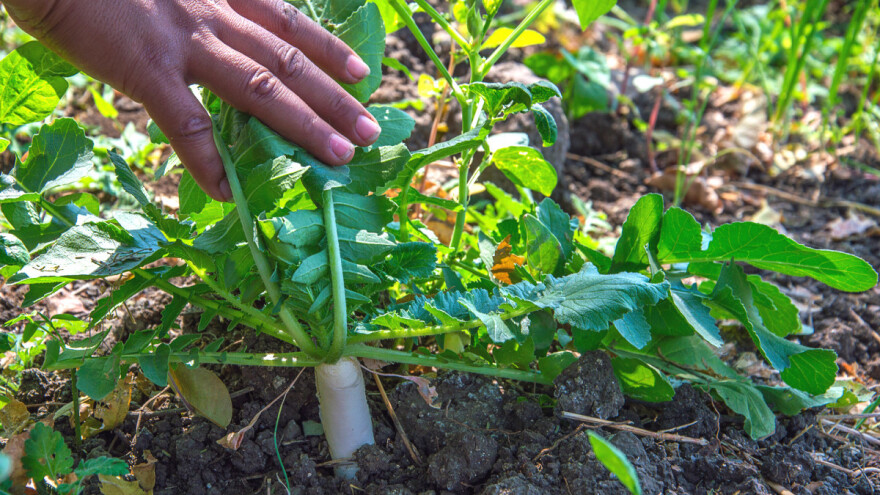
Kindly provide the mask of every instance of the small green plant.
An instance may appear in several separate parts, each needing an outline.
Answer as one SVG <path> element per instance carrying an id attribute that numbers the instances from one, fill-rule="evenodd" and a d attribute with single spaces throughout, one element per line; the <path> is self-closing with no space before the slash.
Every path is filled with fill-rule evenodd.
<path id="1" fill-rule="evenodd" d="M 190 407 L 226 427 L 232 406 L 224 386 L 203 364 L 315 367 L 323 426 L 333 458 L 345 458 L 374 439 L 358 358 L 459 370 L 548 385 L 580 352 L 600 348 L 613 355 L 615 372 L 626 394 L 647 401 L 671 400 L 674 382 L 689 381 L 713 393 L 746 419 L 746 431 L 756 439 L 771 434 L 776 425 L 771 407 L 786 414 L 846 399 L 844 386 L 835 384 L 835 353 L 808 348 L 784 338 L 802 331 L 795 306 L 775 286 L 756 275 L 747 275 L 739 263 L 788 275 L 812 277 L 844 291 L 864 291 L 876 285 L 877 273 L 865 262 L 848 254 L 805 247 L 761 224 L 737 223 L 704 230 L 691 215 L 676 207 L 665 211 L 661 196 L 648 194 L 632 208 L 611 257 L 596 251 L 578 223 L 551 200 L 533 201 L 530 190 L 549 194 L 555 185 L 555 171 L 535 149 L 522 146 L 494 148 L 487 142 L 494 125 L 516 112 L 531 112 L 546 145 L 556 140 L 555 121 L 540 104 L 560 95 L 553 83 L 484 83 L 487 72 L 553 0 L 543 0 L 485 56 L 484 51 L 500 2 L 460 2 L 460 24 L 422 0 L 416 2 L 455 42 L 469 71 L 463 81 L 455 78 L 413 21 L 412 10 L 400 0 L 380 3 L 327 1 L 294 3 L 356 50 L 372 69 L 370 78 L 347 89 L 364 102 L 380 84 L 384 36 L 383 19 L 406 26 L 436 65 L 462 111 L 463 133 L 425 149 L 410 152 L 403 143 L 415 125 L 405 113 L 390 106 L 370 106 L 383 131 L 378 143 L 358 150 L 348 166 L 329 168 L 252 117 L 235 110 L 205 90 L 202 100 L 215 119 L 215 137 L 235 200 L 233 205 L 212 201 L 185 172 L 179 185 L 180 209 L 175 218 L 156 206 L 124 158 L 110 154 L 119 182 L 141 208 L 102 219 L 79 202 L 81 198 L 53 193 L 89 172 L 93 145 L 74 121 L 62 118 L 41 127 L 26 155 L 10 174 L 0 177 L 0 207 L 11 228 L 3 238 L 8 283 L 29 284 L 28 303 L 39 301 L 72 282 L 130 273 L 133 277 L 97 304 L 86 324 L 91 336 L 77 341 L 47 340 L 43 367 L 48 370 L 76 368 L 77 388 L 98 401 L 114 390 L 122 371 L 135 362 L 156 385 L 172 385 Z M 200 333 L 169 339 L 169 329 L 187 303 L 202 309 L 199 332 L 216 316 L 296 347 L 269 353 L 223 351 L 223 338 L 205 343 Z M 107 334 L 100 323 L 130 297 L 151 285 L 172 295 L 159 326 L 138 331 L 100 357 L 94 354 Z M 711 349 L 724 343 L 715 319 L 737 319 L 784 384 L 757 386 L 721 361 Z M 424 195 L 411 185 L 426 165 L 440 159 L 452 159 L 460 172 L 453 199 Z M 519 200 L 488 186 L 496 205 L 473 202 L 469 191 L 488 166 L 499 167 L 523 193 Z M 449 242 L 443 245 L 412 210 L 414 205 L 455 220 Z M 609 9 L 614 2 L 574 2 L 584 26 Z M 174 283 L 184 274 L 200 280 L 186 287 Z M 183 264 L 154 266 L 162 258 L 177 258 Z M 32 62 L 16 70 L 39 70 Z"/>
<path id="2" fill-rule="evenodd" d="M 65 443 L 60 433 L 42 423 L 36 423 L 24 444 L 24 455 L 20 458 L 24 473 L 23 478 L 32 481 L 38 494 L 78 495 L 82 492 L 82 482 L 94 475 L 119 476 L 130 473 L 127 464 L 120 459 L 101 457 L 81 460 L 75 469 L 72 453 Z M 0 493 L 7 493 L 12 487 L 12 479 L 3 481 L 0 477 Z M 14 474 L 11 465 L 6 473 L 6 478 Z M 0 459 L 0 469 L 3 461 L 4 460 Z M 0 474 L 4 474 L 2 468 Z"/>

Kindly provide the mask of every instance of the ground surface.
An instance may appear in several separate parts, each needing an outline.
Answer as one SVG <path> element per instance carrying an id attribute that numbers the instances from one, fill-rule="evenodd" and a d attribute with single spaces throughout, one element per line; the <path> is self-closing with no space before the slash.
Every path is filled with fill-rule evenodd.
<path id="1" fill-rule="evenodd" d="M 238 431 L 287 387 L 297 370 L 215 367 L 235 397 L 233 422 L 226 431 L 188 414 L 169 393 L 141 416 L 132 412 L 122 426 L 86 441 L 86 456 L 112 455 L 136 464 L 155 457 L 156 494 L 285 493 L 279 455 L 294 493 L 425 493 L 532 494 L 627 493 L 592 454 L 583 425 L 559 417 L 563 410 L 631 424 L 654 432 L 667 430 L 708 444 L 668 441 L 607 428 L 600 431 L 626 454 L 638 470 L 645 493 L 695 494 L 708 493 L 875 493 L 880 487 L 876 474 L 852 476 L 841 470 L 880 466 L 877 447 L 826 435 L 813 412 L 777 420 L 777 433 L 757 443 L 744 434 L 741 420 L 703 391 L 682 385 L 671 403 L 645 404 L 622 398 L 605 355 L 591 352 L 557 379 L 555 387 L 533 387 L 455 373 L 442 373 L 433 381 L 439 394 L 439 409 L 428 407 L 411 383 L 382 378 L 390 403 L 414 448 L 410 453 L 392 423 L 374 381 L 368 376 L 368 391 L 375 422 L 376 445 L 363 448 L 355 455 L 361 470 L 351 483 L 334 478 L 325 441 L 311 431 L 319 419 L 312 372 L 306 370 L 283 404 L 267 410 L 236 452 L 215 443 L 229 431 Z M 705 189 L 684 205 L 702 222 L 712 225 L 752 218 L 757 214 L 798 241 L 814 247 L 837 249 L 853 253 L 880 267 L 876 209 L 880 207 L 880 178 L 832 165 L 815 174 L 796 166 L 772 176 L 764 166 L 745 166 L 736 160 L 709 169 L 700 183 Z M 606 214 L 612 227 L 621 225 L 630 206 L 645 192 L 668 192 L 651 172 L 645 138 L 624 115 L 592 114 L 570 123 L 570 154 L 561 165 L 564 189 Z M 803 321 L 815 330 L 801 341 L 836 350 L 842 374 L 875 388 L 880 378 L 880 289 L 854 295 L 840 293 L 808 280 L 780 277 L 774 279 L 800 308 Z M 25 373 L 19 396 L 40 417 L 71 398 L 65 374 Z M 168 297 L 150 290 L 130 303 L 131 317 L 122 313 L 114 322 L 114 341 L 137 329 L 156 324 Z M 108 287 L 97 283 L 74 287 L 56 309 L 84 316 Z M 22 289 L 4 285 L 0 289 L 0 322 L 17 315 Z M 737 125 L 739 99 L 710 107 L 720 127 Z M 389 52 L 418 73 L 425 60 L 408 54 L 407 41 L 390 40 Z M 414 94 L 411 83 L 398 73 L 399 85 L 386 88 L 377 97 L 387 102 Z M 744 345 L 724 357 L 729 362 L 752 363 L 757 374 L 767 372 L 749 353 L 747 338 Z M 253 350 L 279 350 L 276 343 L 247 335 L 229 339 Z M 432 115 L 417 115 L 418 127 L 411 148 L 424 146 Z M 681 130 L 664 108 L 657 128 L 674 134 Z M 567 397 L 554 408 L 542 408 L 542 396 Z M 175 186 L 166 179 L 154 188 L 165 197 Z M 675 157 L 657 154 L 659 166 L 675 162 Z M 144 124 L 142 111 L 134 107 L 132 121 Z M 142 404 L 149 396 L 134 394 L 133 403 Z M 849 228 L 841 220 L 868 227 Z M 184 329 L 195 325 L 185 317 Z M 868 150 L 866 160 L 877 160 Z"/>

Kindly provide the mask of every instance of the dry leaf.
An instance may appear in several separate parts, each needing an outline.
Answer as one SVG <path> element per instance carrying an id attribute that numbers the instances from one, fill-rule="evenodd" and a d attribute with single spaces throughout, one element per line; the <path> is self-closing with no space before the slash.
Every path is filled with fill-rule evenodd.
<path id="1" fill-rule="evenodd" d="M 181 364 L 170 369 L 168 375 L 168 382 L 185 404 L 189 408 L 223 428 L 231 422 L 232 414 L 232 404 L 229 392 L 225 384 L 212 372 L 203 368 L 197 368 L 191 369 Z"/>
<path id="2" fill-rule="evenodd" d="M 766 199 L 761 199 L 761 207 L 749 220 L 749 221 L 765 225 L 776 228 L 781 225 L 784 219 L 783 214 L 768 205 L 769 204 Z"/>
<path id="3" fill-rule="evenodd" d="M 24 430 L 30 420 L 30 415 L 25 404 L 13 398 L 0 410 L 0 423 L 3 426 L 4 436 L 8 438 L 13 436 Z"/>
<path id="4" fill-rule="evenodd" d="M 53 316 L 61 314 L 78 314 L 87 313 L 81 298 L 71 293 L 70 291 L 64 290 L 44 300 L 49 315 Z"/>
<path id="5" fill-rule="evenodd" d="M 148 491 L 143 490 L 138 481 L 126 481 L 120 477 L 99 474 L 98 477 L 101 483 L 100 490 L 103 495 L 152 495 L 152 489 Z"/>
<path id="6" fill-rule="evenodd" d="M 431 218 L 425 222 L 428 228 L 435 234 L 442 244 L 447 245 L 451 242 L 454 229 L 455 216 L 451 215 L 446 221 L 442 221 L 436 218 Z"/>
<path id="7" fill-rule="evenodd" d="M 28 478 L 22 465 L 21 459 L 25 454 L 24 444 L 29 438 L 30 432 L 29 430 L 17 434 L 9 438 L 5 447 L 0 453 L 4 454 L 11 460 L 12 466 L 12 470 L 9 478 L 12 482 L 12 494 L 23 493 L 23 488 L 27 482 Z"/>
<path id="8" fill-rule="evenodd" d="M 714 188 L 710 186 L 702 176 L 688 176 L 687 181 L 691 183 L 684 197 L 684 203 L 691 205 L 699 205 L 716 214 L 720 213 L 724 207 L 719 197 Z M 663 192 L 670 193 L 675 191 L 676 178 L 677 174 L 675 168 L 673 167 L 665 170 L 646 179 L 645 183 L 650 186 L 658 189 Z"/>
<path id="9" fill-rule="evenodd" d="M 82 430 L 83 438 L 89 438 L 101 432 L 113 430 L 124 422 L 130 406 L 134 373 L 129 373 L 119 381 L 115 389 L 106 397 L 93 405 L 90 418 L 82 421 Z"/>
<path id="10" fill-rule="evenodd" d="M 131 471 L 132 475 L 136 478 L 140 487 L 148 492 L 151 492 L 155 486 L 156 480 L 155 465 L 157 460 L 148 449 L 144 453 L 146 462 L 132 466 Z"/>
<path id="11" fill-rule="evenodd" d="M 390 377 L 398 378 L 409 381 L 417 385 L 419 393 L 428 406 L 437 409 L 441 408 L 437 405 L 435 405 L 435 401 L 439 395 L 438 394 L 435 387 L 430 386 L 430 382 L 427 378 L 420 376 L 401 375 L 390 373 L 384 373 L 376 371 L 367 367 L 362 364 L 362 368 L 376 375 Z"/>
<path id="12" fill-rule="evenodd" d="M 880 234 L 880 230 L 877 224 L 874 220 L 856 215 L 850 214 L 847 219 L 838 218 L 828 224 L 827 227 L 833 240 L 842 240 L 852 236 L 860 235 L 866 233 L 870 235 Z"/>
<path id="13" fill-rule="evenodd" d="M 510 234 L 506 238 L 499 243 L 495 250 L 491 272 L 494 278 L 506 285 L 510 285 L 513 283 L 511 277 L 517 265 L 521 266 L 526 262 L 525 257 L 512 254 L 512 247 L 510 244 Z"/>

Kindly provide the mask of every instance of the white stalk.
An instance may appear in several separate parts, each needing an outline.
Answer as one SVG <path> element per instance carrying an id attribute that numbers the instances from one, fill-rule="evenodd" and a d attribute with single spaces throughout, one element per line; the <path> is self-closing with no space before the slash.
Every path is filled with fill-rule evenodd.
<path id="1" fill-rule="evenodd" d="M 363 375 L 356 359 L 346 357 L 333 364 L 322 364 L 316 367 L 316 384 L 320 407 L 320 417 L 329 446 L 332 459 L 350 458 L 359 447 L 374 443 L 372 422 L 366 397 Z M 357 472 L 357 465 L 344 465 L 336 469 L 337 476 L 352 480 Z"/>

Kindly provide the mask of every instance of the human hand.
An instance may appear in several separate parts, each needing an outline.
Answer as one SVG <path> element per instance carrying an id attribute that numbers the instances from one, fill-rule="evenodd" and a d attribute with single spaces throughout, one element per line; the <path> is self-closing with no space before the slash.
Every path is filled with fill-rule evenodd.
<path id="1" fill-rule="evenodd" d="M 376 141 L 381 130 L 375 119 L 334 80 L 355 84 L 369 74 L 369 67 L 345 44 L 282 0 L 0 0 L 18 25 L 85 72 L 144 104 L 148 113 L 163 132 L 197 183 L 214 199 L 230 201 L 233 197 L 214 143 L 211 119 L 188 86 L 198 82 L 238 109 L 250 113 L 327 164 L 344 165 L 354 156 L 353 143 L 363 147 Z"/>

